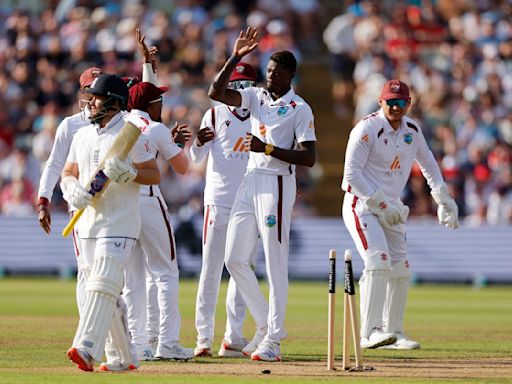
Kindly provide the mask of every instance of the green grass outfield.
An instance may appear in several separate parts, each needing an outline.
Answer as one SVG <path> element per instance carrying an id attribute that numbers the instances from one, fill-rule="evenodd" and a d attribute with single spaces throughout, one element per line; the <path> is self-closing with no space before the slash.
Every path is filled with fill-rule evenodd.
<path id="1" fill-rule="evenodd" d="M 65 354 L 71 343 L 76 328 L 77 320 L 73 281 L 35 278 L 0 278 L 0 384 L 33 383 L 210 383 L 315 382 L 377 382 L 381 383 L 410 382 L 512 382 L 512 286 L 501 286 L 476 289 L 470 286 L 420 285 L 411 288 L 405 324 L 406 334 L 422 343 L 422 350 L 404 351 L 364 350 L 364 364 L 378 366 L 375 372 L 360 377 L 340 371 L 327 373 L 324 367 L 327 345 L 327 284 L 319 282 L 291 282 L 286 325 L 289 336 L 282 344 L 283 363 L 265 364 L 236 359 L 204 358 L 185 363 L 169 362 L 142 363 L 142 368 L 135 372 L 117 374 L 81 372 L 70 363 Z M 183 280 L 180 289 L 180 304 L 182 316 L 182 344 L 191 348 L 195 343 L 194 310 L 197 280 Z M 342 289 L 338 287 L 336 319 L 336 366 L 340 367 L 342 304 Z M 225 322 L 224 300 L 226 287 L 224 282 L 219 302 L 214 349 L 218 348 L 221 341 Z M 477 369 L 481 361 L 483 374 L 462 370 L 460 374 L 450 375 L 450 361 Z M 245 327 L 246 337 L 252 338 L 254 324 L 249 315 Z M 429 367 L 438 372 L 437 364 L 442 365 L 447 372 L 429 376 Z M 418 377 L 408 377 L 408 366 L 411 371 L 420 367 Z M 273 370 L 271 375 L 260 374 L 263 368 Z M 397 369 L 396 376 L 390 367 L 395 365 Z M 283 367 L 285 374 L 278 374 Z"/>

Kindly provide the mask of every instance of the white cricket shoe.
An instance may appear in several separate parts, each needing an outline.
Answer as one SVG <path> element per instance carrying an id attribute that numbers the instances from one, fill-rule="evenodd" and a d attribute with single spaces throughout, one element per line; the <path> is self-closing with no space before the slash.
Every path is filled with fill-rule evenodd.
<path id="1" fill-rule="evenodd" d="M 376 348 L 394 343 L 397 339 L 395 335 L 396 334 L 384 332 L 380 329 L 374 329 L 368 338 L 364 338 L 362 337 L 360 342 L 361 344 L 361 348 L 366 349 L 371 349 Z"/>
<path id="2" fill-rule="evenodd" d="M 206 338 L 202 337 L 198 340 L 195 350 L 194 348 L 194 356 L 197 357 L 211 357 L 212 355 L 212 341 Z"/>
<path id="3" fill-rule="evenodd" d="M 194 352 L 192 348 L 186 348 L 182 346 L 177 342 L 172 344 L 168 345 L 159 344 L 156 352 L 155 357 L 165 360 L 178 360 L 185 361 L 189 360 L 194 357 Z"/>
<path id="4" fill-rule="evenodd" d="M 158 360 L 158 358 L 154 356 L 154 353 L 151 347 L 148 346 L 148 347 L 142 350 L 138 350 L 137 353 L 137 357 L 139 361 L 154 361 Z"/>
<path id="5" fill-rule="evenodd" d="M 99 369 L 101 371 L 108 371 L 117 372 L 124 371 L 135 370 L 138 368 L 138 364 L 133 364 L 127 365 L 123 364 L 117 360 L 115 360 L 115 361 L 103 363 L 100 364 Z"/>
<path id="6" fill-rule="evenodd" d="M 264 338 L 266 335 L 268 328 L 267 329 L 266 327 L 262 329 L 257 331 L 252 339 L 242 350 L 242 351 L 245 356 L 249 356 L 254 352 L 256 351 L 258 347 L 262 342 Z"/>
<path id="7" fill-rule="evenodd" d="M 397 339 L 394 343 L 386 345 L 379 347 L 381 349 L 407 350 L 417 349 L 421 348 L 420 344 L 416 341 L 408 339 L 403 333 L 394 333 Z"/>
<path id="8" fill-rule="evenodd" d="M 229 343 L 225 340 L 222 341 L 221 347 L 218 353 L 219 356 L 224 357 L 242 357 L 244 356 L 243 349 L 247 344 L 247 342 L 244 338 L 242 343 Z"/>
<path id="9" fill-rule="evenodd" d="M 158 345 L 159 338 L 158 337 L 158 336 L 153 336 L 149 338 L 149 348 L 151 349 L 153 356 L 154 354 L 155 356 Z"/>
<path id="10" fill-rule="evenodd" d="M 67 355 L 70 360 L 76 364 L 77 364 L 78 368 L 84 371 L 94 371 L 93 364 L 94 364 L 94 360 L 90 354 L 86 351 L 79 348 L 72 347 L 67 351 Z"/>
<path id="11" fill-rule="evenodd" d="M 258 361 L 277 362 L 281 362 L 280 345 L 281 344 L 267 340 L 261 342 L 256 351 L 251 354 L 251 360 Z"/>

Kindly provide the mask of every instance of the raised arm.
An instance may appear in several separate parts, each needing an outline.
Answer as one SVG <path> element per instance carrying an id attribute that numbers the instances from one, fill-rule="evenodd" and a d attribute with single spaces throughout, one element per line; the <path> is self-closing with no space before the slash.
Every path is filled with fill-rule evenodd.
<path id="1" fill-rule="evenodd" d="M 258 45 L 258 34 L 257 29 L 253 27 L 249 27 L 246 31 L 241 31 L 238 38 L 236 39 L 231 57 L 227 61 L 210 86 L 208 94 L 210 98 L 231 106 L 240 107 L 241 103 L 241 97 L 238 91 L 229 89 L 227 87 L 231 74 L 235 67 L 242 58 L 244 56 L 253 51 Z"/>

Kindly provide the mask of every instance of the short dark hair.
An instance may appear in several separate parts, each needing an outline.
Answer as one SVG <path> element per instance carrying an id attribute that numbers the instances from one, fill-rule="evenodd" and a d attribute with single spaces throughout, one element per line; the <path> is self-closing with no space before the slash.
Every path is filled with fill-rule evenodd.
<path id="1" fill-rule="evenodd" d="M 276 52 L 271 55 L 270 60 L 275 62 L 279 64 L 288 71 L 293 75 L 296 71 L 297 66 L 297 62 L 292 52 L 286 50 L 282 50 Z"/>

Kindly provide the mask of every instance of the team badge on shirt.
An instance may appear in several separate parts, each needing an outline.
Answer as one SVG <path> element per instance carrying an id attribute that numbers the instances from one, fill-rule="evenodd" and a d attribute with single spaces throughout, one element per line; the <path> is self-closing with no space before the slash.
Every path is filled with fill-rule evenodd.
<path id="1" fill-rule="evenodd" d="M 276 219 L 275 215 L 269 215 L 265 216 L 265 226 L 268 226 L 266 227 L 271 228 L 275 226 L 276 224 Z"/>
<path id="2" fill-rule="evenodd" d="M 404 142 L 409 145 L 410 144 L 412 143 L 413 139 L 413 138 L 411 133 L 406 133 L 404 136 Z"/>
<path id="3" fill-rule="evenodd" d="M 287 107 L 289 106 L 282 106 L 278 108 L 277 112 L 278 116 L 282 116 L 286 114 L 289 108 Z"/>

